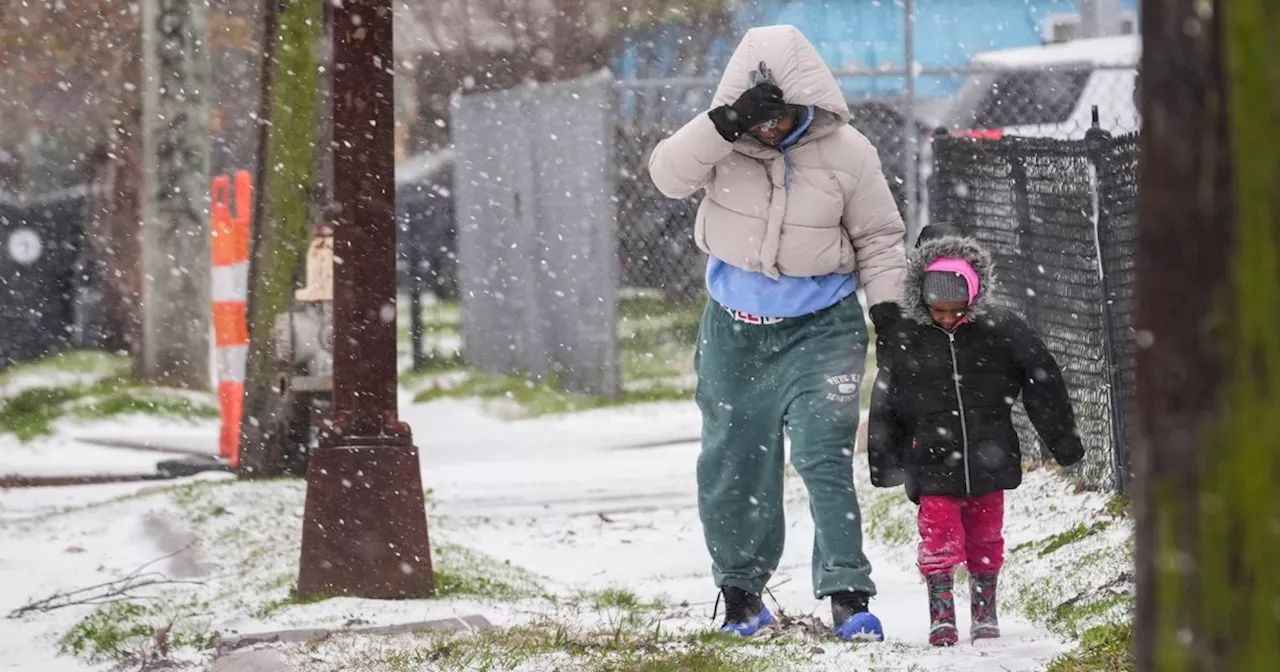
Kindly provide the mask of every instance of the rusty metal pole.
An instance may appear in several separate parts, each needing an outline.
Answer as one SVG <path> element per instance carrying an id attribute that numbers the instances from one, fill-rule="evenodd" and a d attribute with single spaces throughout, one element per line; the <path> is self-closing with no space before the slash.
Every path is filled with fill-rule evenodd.
<path id="1" fill-rule="evenodd" d="M 418 454 L 408 426 L 397 419 L 397 404 L 394 181 L 394 72 L 391 0 L 347 0 L 332 7 L 333 36 L 334 320 L 333 410 L 317 451 L 310 461 L 298 585 L 300 597 L 345 595 L 381 599 L 425 597 L 435 592 Z"/>

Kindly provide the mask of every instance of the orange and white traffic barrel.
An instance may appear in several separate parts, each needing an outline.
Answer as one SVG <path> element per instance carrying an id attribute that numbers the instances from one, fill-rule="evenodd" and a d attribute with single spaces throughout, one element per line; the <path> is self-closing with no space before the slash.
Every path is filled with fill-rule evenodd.
<path id="1" fill-rule="evenodd" d="M 234 181 L 234 215 L 232 209 L 232 180 L 224 175 L 213 179 L 211 190 L 212 305 L 216 347 L 216 367 L 221 414 L 220 456 L 234 468 L 238 467 L 240 432 L 249 341 L 247 314 L 253 183 L 249 171 L 238 171 Z"/>

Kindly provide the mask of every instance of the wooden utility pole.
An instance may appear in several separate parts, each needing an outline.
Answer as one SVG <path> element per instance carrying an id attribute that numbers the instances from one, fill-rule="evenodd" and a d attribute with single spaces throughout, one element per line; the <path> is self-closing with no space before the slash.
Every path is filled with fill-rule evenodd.
<path id="1" fill-rule="evenodd" d="M 1275 522 L 1280 512 L 1280 333 L 1275 312 L 1280 302 L 1280 144 L 1275 141 L 1274 121 L 1280 113 L 1280 51 L 1273 37 L 1280 31 L 1280 11 L 1272 0 L 1210 1 L 1152 0 L 1143 4 L 1143 137 L 1138 275 L 1136 483 L 1138 597 L 1135 631 L 1137 670 L 1280 670 L 1280 633 L 1275 606 L 1280 602 L 1280 543 Z"/>
<path id="2" fill-rule="evenodd" d="M 293 305 L 296 278 L 310 238 L 313 206 L 316 200 L 316 153 L 326 151 L 320 137 L 321 38 L 324 32 L 325 0 L 272 0 L 264 10 L 265 30 L 260 115 L 264 115 L 256 182 L 260 186 L 255 208 L 248 315 L 250 346 L 246 368 L 244 408 L 240 444 L 240 473 L 259 477 L 280 475 L 284 470 L 284 453 L 289 421 L 287 408 L 278 403 L 282 396 L 272 389 L 275 384 L 273 326 Z"/>
<path id="3" fill-rule="evenodd" d="M 347 0 L 333 7 L 333 166 L 335 203 L 334 240 L 333 409 L 318 450 L 310 460 L 298 586 L 299 596 L 348 595 L 372 598 L 427 597 L 435 591 L 418 454 L 408 426 L 397 419 L 394 137 L 394 71 L 391 0 Z"/>
<path id="4" fill-rule="evenodd" d="M 142 238 L 143 293 L 141 354 L 134 371 L 140 378 L 154 383 L 200 389 L 210 389 L 209 365 L 211 310 L 208 205 L 211 141 L 208 129 L 206 95 L 210 77 L 205 47 L 207 3 L 203 0 L 143 0 L 143 148 L 144 182 Z"/>

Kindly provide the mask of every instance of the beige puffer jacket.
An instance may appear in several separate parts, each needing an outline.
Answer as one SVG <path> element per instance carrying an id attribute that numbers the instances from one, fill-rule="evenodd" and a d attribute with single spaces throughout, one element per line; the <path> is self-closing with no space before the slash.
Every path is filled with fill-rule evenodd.
<path id="1" fill-rule="evenodd" d="M 657 188 L 669 198 L 684 198 L 706 188 L 695 222 L 695 241 L 701 250 L 732 265 L 777 279 L 781 275 L 804 277 L 856 272 L 870 305 L 897 300 L 905 269 L 904 226 L 883 173 L 875 147 L 848 123 L 851 115 L 835 78 L 805 36 L 792 25 L 750 29 L 733 53 L 714 98 L 713 107 L 733 103 L 747 89 L 750 74 L 763 60 L 771 70 L 788 104 L 813 105 L 816 113 L 808 131 L 786 152 L 790 159 L 790 176 L 783 151 L 761 144 L 748 134 L 731 144 L 717 132 L 708 114 L 701 114 L 654 148 L 649 161 L 650 176 Z"/>

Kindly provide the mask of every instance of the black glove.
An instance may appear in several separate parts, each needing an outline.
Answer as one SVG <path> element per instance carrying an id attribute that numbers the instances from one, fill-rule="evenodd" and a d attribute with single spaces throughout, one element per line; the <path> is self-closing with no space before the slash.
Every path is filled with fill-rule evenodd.
<path id="1" fill-rule="evenodd" d="M 1060 440 L 1051 447 L 1051 452 L 1057 462 L 1063 467 L 1068 467 L 1080 462 L 1083 458 L 1085 453 L 1085 449 L 1081 441 L 1078 437 L 1073 436 Z"/>
<path id="2" fill-rule="evenodd" d="M 900 306 L 894 302 L 883 302 L 870 307 L 869 311 L 876 333 L 876 344 L 877 352 L 882 353 L 887 352 L 895 335 L 895 326 L 902 317 Z"/>
<path id="3" fill-rule="evenodd" d="M 888 330 L 893 323 L 900 319 L 902 315 L 900 306 L 895 302 L 881 302 L 870 307 L 869 312 L 874 326 L 878 334 L 882 333 Z"/>
<path id="4" fill-rule="evenodd" d="M 720 135 L 730 142 L 734 142 L 751 128 L 761 123 L 783 117 L 786 113 L 786 104 L 783 99 L 783 91 L 773 83 L 765 81 L 746 90 L 732 105 L 723 105 L 710 111 L 709 115 Z"/>

